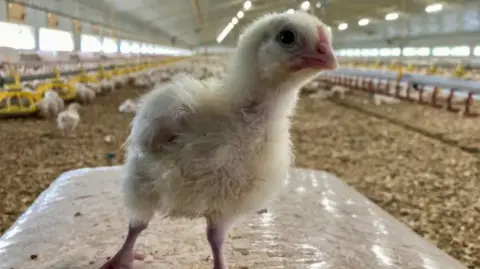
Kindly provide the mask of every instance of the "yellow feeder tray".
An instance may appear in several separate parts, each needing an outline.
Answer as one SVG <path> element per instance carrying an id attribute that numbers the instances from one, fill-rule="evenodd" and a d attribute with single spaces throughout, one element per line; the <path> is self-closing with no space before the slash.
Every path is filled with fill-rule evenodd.
<path id="1" fill-rule="evenodd" d="M 99 80 L 105 79 L 109 80 L 113 79 L 112 78 L 111 74 L 107 71 L 105 71 L 104 67 L 101 65 L 100 65 L 97 72 L 96 77 Z"/>
<path id="2" fill-rule="evenodd" d="M 0 92 L 0 116 L 4 116 L 27 115 L 33 114 L 37 111 L 36 102 L 36 98 L 34 94 L 29 92 L 15 91 L 7 91 L 3 92 Z"/>
<path id="3" fill-rule="evenodd" d="M 104 72 L 100 74 L 97 74 L 97 81 L 100 80 L 104 79 L 109 80 L 113 79 L 112 78 L 112 75 L 107 72 Z"/>
<path id="4" fill-rule="evenodd" d="M 96 76 L 81 75 L 79 76 L 78 77 L 78 82 L 85 83 L 91 83 L 89 82 L 93 83 L 98 82 L 98 78 L 97 80 Z"/>
<path id="5" fill-rule="evenodd" d="M 54 90 L 58 93 L 61 98 L 67 101 L 75 99 L 77 95 L 76 92 L 75 88 L 69 83 L 65 83 L 65 82 L 61 80 L 60 71 L 57 69 L 55 69 L 55 78 L 50 82 L 48 82 L 37 87 L 35 91 L 35 96 L 39 99 L 43 98 L 44 95 L 46 91 L 50 90 Z"/>
<path id="6" fill-rule="evenodd" d="M 400 67 L 399 65 L 396 71 L 397 71 L 397 74 L 396 81 L 399 82 L 401 81 L 403 74 L 403 68 L 400 64 Z"/>
<path id="7" fill-rule="evenodd" d="M 413 64 L 408 64 L 407 69 L 406 67 L 406 71 L 411 72 L 415 71 L 414 70 L 414 68 Z"/>
<path id="8" fill-rule="evenodd" d="M 14 82 L 10 84 L 5 84 L 4 87 L 6 90 L 10 90 L 17 91 L 22 89 L 22 86 L 20 82 L 20 76 L 16 73 L 11 70 L 10 73 L 10 75 L 14 78 Z"/>
<path id="9" fill-rule="evenodd" d="M 128 67 L 125 67 L 123 68 L 124 72 L 124 74 L 128 74 L 132 72 L 132 68 L 127 66 Z"/>
<path id="10" fill-rule="evenodd" d="M 397 62 L 393 61 L 393 63 L 392 61 L 388 67 L 388 70 L 395 71 L 397 71 L 399 66 L 401 65 Z"/>
<path id="11" fill-rule="evenodd" d="M 117 71 L 118 75 L 123 75 L 128 74 L 128 70 L 124 68 L 118 68 Z"/>
<path id="12" fill-rule="evenodd" d="M 463 65 L 462 64 L 458 64 L 460 65 L 457 65 L 455 72 L 453 74 L 454 77 L 461 78 L 464 76 L 465 76 L 466 72 Z"/>
<path id="13" fill-rule="evenodd" d="M 110 71 L 112 76 L 116 76 L 121 75 L 121 69 L 118 69 L 115 65 L 114 68 Z"/>
<path id="14" fill-rule="evenodd" d="M 97 82 L 97 80 L 96 75 L 89 76 L 87 72 L 86 72 L 84 68 L 81 68 L 80 74 L 76 76 L 69 80 L 70 81 L 68 82 L 73 84 L 78 82 L 83 83 L 88 83 L 92 82 L 93 83 Z"/>
<path id="15" fill-rule="evenodd" d="M 61 98 L 67 101 L 75 99 L 77 95 L 75 88 L 69 83 L 66 83 L 58 81 L 53 81 L 55 82 L 48 82 L 37 87 L 34 94 L 35 96 L 38 100 L 42 99 L 46 91 L 50 90 L 54 90 L 58 93 Z"/>
<path id="16" fill-rule="evenodd" d="M 437 73 L 438 71 L 438 67 L 434 64 L 433 64 L 427 69 L 426 74 L 428 75 L 432 75 Z"/>

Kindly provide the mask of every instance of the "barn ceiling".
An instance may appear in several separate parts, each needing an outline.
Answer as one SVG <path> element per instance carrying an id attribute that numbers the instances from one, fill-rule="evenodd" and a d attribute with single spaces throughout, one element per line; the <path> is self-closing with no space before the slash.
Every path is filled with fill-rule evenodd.
<path id="1" fill-rule="evenodd" d="M 127 0 L 96 0 L 104 3 L 117 13 L 117 18 L 124 16 L 137 20 L 146 26 L 158 29 L 151 34 L 163 33 L 172 44 L 191 47 L 214 44 L 218 35 L 239 11 L 243 11 L 245 15 L 225 39 L 221 45 L 234 45 L 239 32 L 244 24 L 264 13 L 275 11 L 281 12 L 290 9 L 300 9 L 303 0 L 252 0 L 251 8 L 244 10 L 244 0 L 139 0 L 135 1 Z M 363 1 L 341 0 L 312 0 L 309 11 L 314 13 L 327 23 L 336 28 L 342 22 L 349 23 L 349 29 L 355 29 L 360 18 L 369 18 L 372 22 L 384 20 L 385 15 L 391 12 L 396 12 L 405 17 L 418 13 L 425 13 L 425 7 L 435 2 L 428 0 L 367 0 Z M 467 0 L 449 0 L 441 2 L 446 6 L 458 5 L 463 3 Z"/>

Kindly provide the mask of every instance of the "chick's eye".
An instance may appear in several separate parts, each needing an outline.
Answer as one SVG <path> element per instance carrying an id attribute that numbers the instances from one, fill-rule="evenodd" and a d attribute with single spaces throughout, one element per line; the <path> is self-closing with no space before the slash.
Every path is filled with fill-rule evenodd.
<path id="1" fill-rule="evenodd" d="M 281 31 L 278 34 L 276 39 L 279 44 L 285 47 L 291 47 L 295 45 L 296 43 L 296 33 L 291 30 L 285 29 Z"/>

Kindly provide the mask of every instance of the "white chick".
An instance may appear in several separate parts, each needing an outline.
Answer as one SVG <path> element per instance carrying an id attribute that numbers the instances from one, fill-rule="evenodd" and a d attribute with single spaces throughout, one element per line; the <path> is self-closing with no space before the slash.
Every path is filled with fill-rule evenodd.
<path id="1" fill-rule="evenodd" d="M 125 87 L 128 81 L 128 77 L 124 76 L 118 76 L 114 78 L 115 83 L 115 87 L 118 88 L 120 88 Z"/>
<path id="2" fill-rule="evenodd" d="M 394 97 L 378 94 L 373 94 L 372 98 L 375 105 L 380 106 L 378 105 L 385 104 L 397 104 L 401 102 L 400 100 Z"/>
<path id="3" fill-rule="evenodd" d="M 350 89 L 346 87 L 338 85 L 336 85 L 332 87 L 330 91 L 331 91 L 331 96 L 335 98 L 338 98 L 342 100 L 345 98 L 345 94 L 350 91 Z"/>
<path id="4" fill-rule="evenodd" d="M 110 144 L 114 142 L 115 141 L 115 137 L 112 135 L 108 135 L 104 137 L 104 141 L 108 144 Z"/>
<path id="5" fill-rule="evenodd" d="M 119 112 L 126 113 L 135 113 L 137 109 L 137 105 L 134 100 L 128 99 L 127 98 L 119 107 Z"/>
<path id="6" fill-rule="evenodd" d="M 58 93 L 53 90 L 49 90 L 44 93 L 44 97 L 43 98 L 37 105 L 38 108 L 41 115 L 47 118 L 54 118 L 60 111 L 64 109 L 64 102 L 62 98 L 58 95 Z"/>
<path id="7" fill-rule="evenodd" d="M 170 74 L 166 72 L 162 72 L 160 76 L 160 81 L 163 82 L 168 82 L 170 80 L 171 74 Z"/>
<path id="8" fill-rule="evenodd" d="M 307 94 L 316 92 L 320 89 L 318 89 L 319 85 L 318 81 L 313 80 L 304 85 L 304 86 L 302 90 L 303 93 L 307 93 Z"/>
<path id="9" fill-rule="evenodd" d="M 104 79 L 100 81 L 101 87 L 101 91 L 104 92 L 108 92 L 106 93 L 113 92 L 115 89 L 115 81 L 110 81 L 106 79 Z"/>
<path id="10" fill-rule="evenodd" d="M 92 89 L 98 94 L 102 92 L 102 86 L 100 82 L 88 82 L 90 83 L 86 83 L 86 86 Z"/>
<path id="11" fill-rule="evenodd" d="M 80 116 L 78 110 L 80 109 L 81 105 L 77 103 L 71 103 L 66 110 L 63 111 L 58 114 L 57 119 L 58 128 L 62 131 L 63 135 L 69 136 L 74 135 L 77 126 L 80 120 Z"/>
<path id="12" fill-rule="evenodd" d="M 128 236 L 119 251 L 100 268 L 105 269 L 132 269 L 133 260 L 142 256 L 134 254 L 133 249 L 137 237 L 147 226 L 156 211 L 161 217 L 180 218 L 194 218 L 205 217 L 207 221 L 207 238 L 212 250 L 214 269 L 227 269 L 223 247 L 228 231 L 239 217 L 257 211 L 280 191 L 288 174 L 292 160 L 289 117 L 293 114 L 300 88 L 322 70 L 336 69 L 338 64 L 331 45 L 330 33 L 322 22 L 307 13 L 297 12 L 265 15 L 248 26 L 241 38 L 222 81 L 206 84 L 187 75 L 177 77 L 164 86 L 153 90 L 144 96 L 133 122 L 127 145 L 127 158 L 124 168 L 124 197 L 129 224 Z"/>
<path id="13" fill-rule="evenodd" d="M 92 103 L 96 96 L 96 92 L 92 89 L 88 87 L 85 84 L 81 83 L 76 83 L 76 84 L 75 88 L 77 92 L 77 96 L 80 102 L 80 103 L 85 104 Z"/>

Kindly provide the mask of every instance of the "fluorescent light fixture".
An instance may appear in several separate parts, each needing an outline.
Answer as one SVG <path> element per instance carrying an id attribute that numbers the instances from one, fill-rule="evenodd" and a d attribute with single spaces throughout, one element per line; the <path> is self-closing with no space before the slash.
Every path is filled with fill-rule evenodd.
<path id="1" fill-rule="evenodd" d="M 476 46 L 478 47 L 475 47 L 474 51 L 474 55 L 476 56 L 480 56 L 480 46 Z"/>
<path id="2" fill-rule="evenodd" d="M 295 12 L 294 9 L 289 9 L 288 8 L 287 13 L 291 14 Z"/>
<path id="3" fill-rule="evenodd" d="M 385 16 L 385 20 L 390 21 L 397 20 L 399 16 L 399 14 L 397 13 L 390 13 Z"/>
<path id="4" fill-rule="evenodd" d="M 361 56 L 365 57 L 374 56 L 378 56 L 379 54 L 379 53 L 378 49 L 362 49 L 360 53 Z"/>
<path id="5" fill-rule="evenodd" d="M 226 37 L 234 27 L 233 23 L 230 22 L 222 31 L 218 36 L 216 40 L 218 42 L 216 43 L 221 43 Z"/>
<path id="6" fill-rule="evenodd" d="M 365 26 L 369 24 L 370 22 L 370 20 L 365 18 L 366 19 L 362 19 L 358 21 L 358 25 L 361 26 Z"/>
<path id="7" fill-rule="evenodd" d="M 421 47 L 417 49 L 416 54 L 418 56 L 430 56 L 430 50 L 431 52 L 430 48 L 426 47 Z"/>
<path id="8" fill-rule="evenodd" d="M 387 48 L 381 48 L 379 51 L 379 55 L 382 56 L 391 56 L 391 49 Z"/>
<path id="9" fill-rule="evenodd" d="M 310 9 L 310 3 L 309 1 L 305 1 L 301 4 L 300 8 L 305 11 Z"/>
<path id="10" fill-rule="evenodd" d="M 244 12 L 243 11 L 239 11 L 237 14 L 237 18 L 240 19 L 244 17 Z"/>
<path id="11" fill-rule="evenodd" d="M 438 12 L 442 10 L 443 9 L 443 5 L 441 4 L 434 4 L 427 6 L 425 9 L 426 12 L 429 13 Z"/>
<path id="12" fill-rule="evenodd" d="M 433 49 L 433 53 L 432 51 L 433 56 L 450 56 L 451 54 L 451 49 L 448 47 L 436 47 L 434 48 Z"/>
<path id="13" fill-rule="evenodd" d="M 235 16 L 232 20 L 233 25 L 236 25 L 238 22 L 238 20 Z"/>
<path id="14" fill-rule="evenodd" d="M 316 3 L 316 8 L 321 8 L 322 4 L 319 2 Z"/>
<path id="15" fill-rule="evenodd" d="M 402 51 L 401 50 L 400 48 L 392 48 L 391 51 L 391 56 L 400 56 Z"/>
<path id="16" fill-rule="evenodd" d="M 470 56 L 470 54 L 471 50 L 469 46 L 456 46 L 458 47 L 453 47 L 451 50 L 451 55 L 454 56 L 458 56 L 463 57 Z"/>
<path id="17" fill-rule="evenodd" d="M 409 47 L 405 47 L 402 52 L 403 56 L 409 57 L 414 56 L 416 56 L 417 50 L 416 48 Z"/>
<path id="18" fill-rule="evenodd" d="M 341 31 L 346 30 L 348 28 L 348 24 L 346 23 L 342 23 L 338 25 L 338 29 Z"/>
<path id="19" fill-rule="evenodd" d="M 244 2 L 243 6 L 244 10 L 248 10 L 252 7 L 252 3 L 251 1 L 248 1 Z"/>

